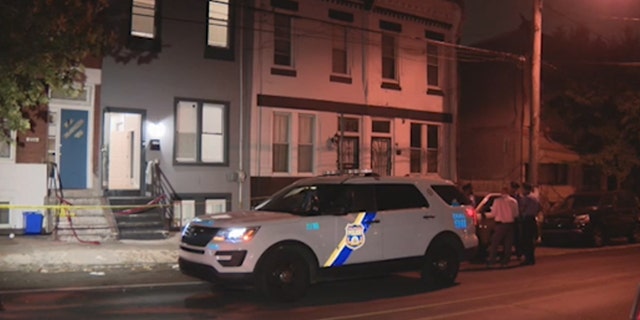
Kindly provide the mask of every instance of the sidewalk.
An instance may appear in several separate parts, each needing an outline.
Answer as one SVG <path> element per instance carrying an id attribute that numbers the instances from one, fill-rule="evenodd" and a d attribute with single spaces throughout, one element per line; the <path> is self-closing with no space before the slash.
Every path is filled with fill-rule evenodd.
<path id="1" fill-rule="evenodd" d="M 179 250 L 180 232 L 174 232 L 167 239 L 159 240 L 117 240 L 109 241 L 98 244 L 87 244 L 74 241 L 56 241 L 50 236 L 19 235 L 13 238 L 5 235 L 0 237 L 0 273 L 13 271 L 47 273 L 53 273 L 77 271 L 90 271 L 113 268 L 145 268 L 164 267 L 177 269 L 177 263 Z M 629 244 L 624 242 L 600 248 L 576 247 L 549 247 L 539 246 L 536 250 L 536 257 L 563 255 L 590 251 L 613 250 L 629 246 L 640 247 L 640 244 Z"/>
<path id="2" fill-rule="evenodd" d="M 0 272 L 16 271 L 29 272 L 51 273 L 75 271 L 84 271 L 96 269 L 121 268 L 151 268 L 159 265 L 177 267 L 178 251 L 181 234 L 177 232 L 170 235 L 167 239 L 159 240 L 120 240 L 106 241 L 99 244 L 82 243 L 75 241 L 70 242 L 54 240 L 50 235 L 19 235 L 12 238 L 8 236 L 0 236 Z"/>

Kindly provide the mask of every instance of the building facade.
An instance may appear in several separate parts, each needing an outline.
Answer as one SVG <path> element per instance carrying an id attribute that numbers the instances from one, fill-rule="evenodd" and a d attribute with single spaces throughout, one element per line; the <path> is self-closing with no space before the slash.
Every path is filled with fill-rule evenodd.
<path id="1" fill-rule="evenodd" d="M 157 164 L 182 200 L 177 205 L 176 227 L 199 214 L 246 208 L 294 180 L 335 170 L 370 169 L 381 175 L 438 175 L 456 181 L 456 134 L 458 87 L 455 45 L 459 40 L 462 11 L 460 1 L 438 0 L 368 1 L 352 0 L 133 0 L 112 2 L 126 12 L 127 47 L 145 55 L 129 61 L 110 56 L 86 62 L 88 80 L 81 95 L 72 97 L 52 91 L 50 105 L 42 109 L 43 119 L 34 114 L 34 129 L 17 137 L 17 142 L 3 146 L 0 178 L 4 181 L 21 181 L 0 187 L 0 204 L 43 206 L 48 186 L 47 162 L 57 163 L 64 190 L 83 190 L 107 198 L 148 194 L 150 164 Z M 23 229 L 22 208 L 2 210 L 0 228 Z"/>

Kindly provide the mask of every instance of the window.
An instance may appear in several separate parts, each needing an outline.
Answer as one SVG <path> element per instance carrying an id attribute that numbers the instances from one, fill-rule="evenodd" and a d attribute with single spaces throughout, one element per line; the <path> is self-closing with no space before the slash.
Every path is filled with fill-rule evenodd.
<path id="1" fill-rule="evenodd" d="M 208 45 L 216 47 L 227 48 L 229 47 L 229 0 L 209 0 L 208 29 Z"/>
<path id="2" fill-rule="evenodd" d="M 147 38 L 152 39 L 156 37 L 155 19 L 156 11 L 156 0 L 133 0 L 132 6 L 131 27 L 131 35 L 138 37 Z"/>
<path id="3" fill-rule="evenodd" d="M 220 59 L 232 61 L 234 59 L 232 23 L 233 13 L 232 0 L 209 0 L 208 4 L 207 27 L 207 45 L 205 49 L 205 57 L 208 58 Z"/>
<path id="4" fill-rule="evenodd" d="M 431 187 L 438 195 L 443 201 L 450 205 L 460 204 L 465 205 L 470 205 L 471 203 L 468 197 L 463 194 L 456 186 L 452 185 L 432 185 Z M 490 201 L 493 202 L 493 199 Z"/>
<path id="5" fill-rule="evenodd" d="M 227 164 L 228 155 L 227 152 L 227 138 L 228 134 L 227 123 L 227 104 L 192 101 L 178 101 L 176 108 L 176 132 L 174 145 L 175 151 L 175 162 L 182 164 Z"/>
<path id="6" fill-rule="evenodd" d="M 227 199 L 206 199 L 205 202 L 205 214 L 217 213 L 226 212 L 227 210 Z"/>
<path id="7" fill-rule="evenodd" d="M 292 55 L 291 30 L 291 18 L 292 17 L 280 14 L 274 14 L 274 64 L 280 66 L 293 67 Z"/>
<path id="8" fill-rule="evenodd" d="M 332 64 L 332 72 L 338 74 L 348 74 L 347 41 L 347 31 L 346 27 L 338 25 L 333 26 Z"/>
<path id="9" fill-rule="evenodd" d="M 289 172 L 289 122 L 290 114 L 275 113 L 273 123 L 273 140 L 272 163 L 272 168 L 273 172 Z"/>
<path id="10" fill-rule="evenodd" d="M 568 164 L 556 163 L 546 163 L 542 164 L 539 164 L 539 169 L 538 178 L 540 184 L 553 185 L 568 185 L 569 168 Z"/>
<path id="11" fill-rule="evenodd" d="M 360 120 L 356 118 L 338 117 L 338 129 L 340 134 L 345 133 L 339 140 L 338 157 L 338 170 L 355 169 L 359 169 L 359 126 Z"/>
<path id="12" fill-rule="evenodd" d="M 427 125 L 427 172 L 431 173 L 438 172 L 439 144 L 439 126 L 435 125 Z"/>
<path id="13" fill-rule="evenodd" d="M 314 131 L 315 127 L 314 122 L 314 115 L 299 114 L 298 123 L 298 172 L 311 173 L 313 166 L 313 151 Z"/>
<path id="14" fill-rule="evenodd" d="M 390 121 L 384 120 L 373 120 L 372 123 L 372 132 L 379 133 L 390 133 Z"/>
<path id="15" fill-rule="evenodd" d="M 428 86 L 433 87 L 440 87 L 440 56 L 440 50 L 437 44 L 433 42 L 429 41 L 427 44 L 427 82 Z M 426 31 L 426 38 L 429 40 L 444 42 L 444 34 L 434 32 Z"/>
<path id="16" fill-rule="evenodd" d="M 15 153 L 16 143 L 15 145 L 16 137 L 16 132 L 11 130 L 9 137 L 0 137 L 0 162 L 12 162 L 15 158 Z"/>
<path id="17" fill-rule="evenodd" d="M 8 225 L 10 221 L 9 222 L 9 217 L 10 211 L 8 208 L 8 207 L 10 203 L 8 202 L 0 201 L 0 225 Z"/>
<path id="18" fill-rule="evenodd" d="M 395 38 L 391 35 L 387 34 L 382 34 L 382 78 L 385 79 L 397 80 L 396 50 L 396 42 Z"/>
<path id="19" fill-rule="evenodd" d="M 380 184 L 375 186 L 375 190 L 377 205 L 377 209 L 381 211 L 384 210 L 394 210 L 429 207 L 429 205 L 427 201 L 420 191 L 414 185 L 406 184 Z"/>
<path id="20" fill-rule="evenodd" d="M 416 123 L 411 123 L 410 132 L 410 173 L 421 173 L 422 171 L 422 124 Z"/>

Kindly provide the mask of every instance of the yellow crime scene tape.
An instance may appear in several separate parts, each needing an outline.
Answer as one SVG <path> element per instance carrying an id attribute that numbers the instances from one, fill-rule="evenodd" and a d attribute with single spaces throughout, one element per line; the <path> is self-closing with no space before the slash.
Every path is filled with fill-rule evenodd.
<path id="1" fill-rule="evenodd" d="M 0 209 L 13 209 L 20 210 L 18 209 L 29 210 L 52 210 L 57 211 L 56 215 L 63 217 L 69 216 L 74 217 L 78 214 L 72 211 L 76 210 L 99 209 L 120 209 L 157 208 L 167 207 L 173 205 L 161 204 L 139 205 L 135 206 L 129 205 L 71 205 L 67 204 L 47 205 L 18 205 L 0 204 Z"/>

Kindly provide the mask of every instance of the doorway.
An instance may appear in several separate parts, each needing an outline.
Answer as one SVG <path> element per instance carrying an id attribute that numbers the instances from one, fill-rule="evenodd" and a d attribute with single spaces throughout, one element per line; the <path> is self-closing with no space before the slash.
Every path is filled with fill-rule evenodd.
<path id="1" fill-rule="evenodd" d="M 137 195 L 142 188 L 142 177 L 141 172 L 143 156 L 142 149 L 142 127 L 144 111 L 126 110 L 119 110 L 111 108 L 105 110 L 104 117 L 102 155 L 102 186 L 108 193 L 115 194 L 130 191 L 134 191 Z"/>

